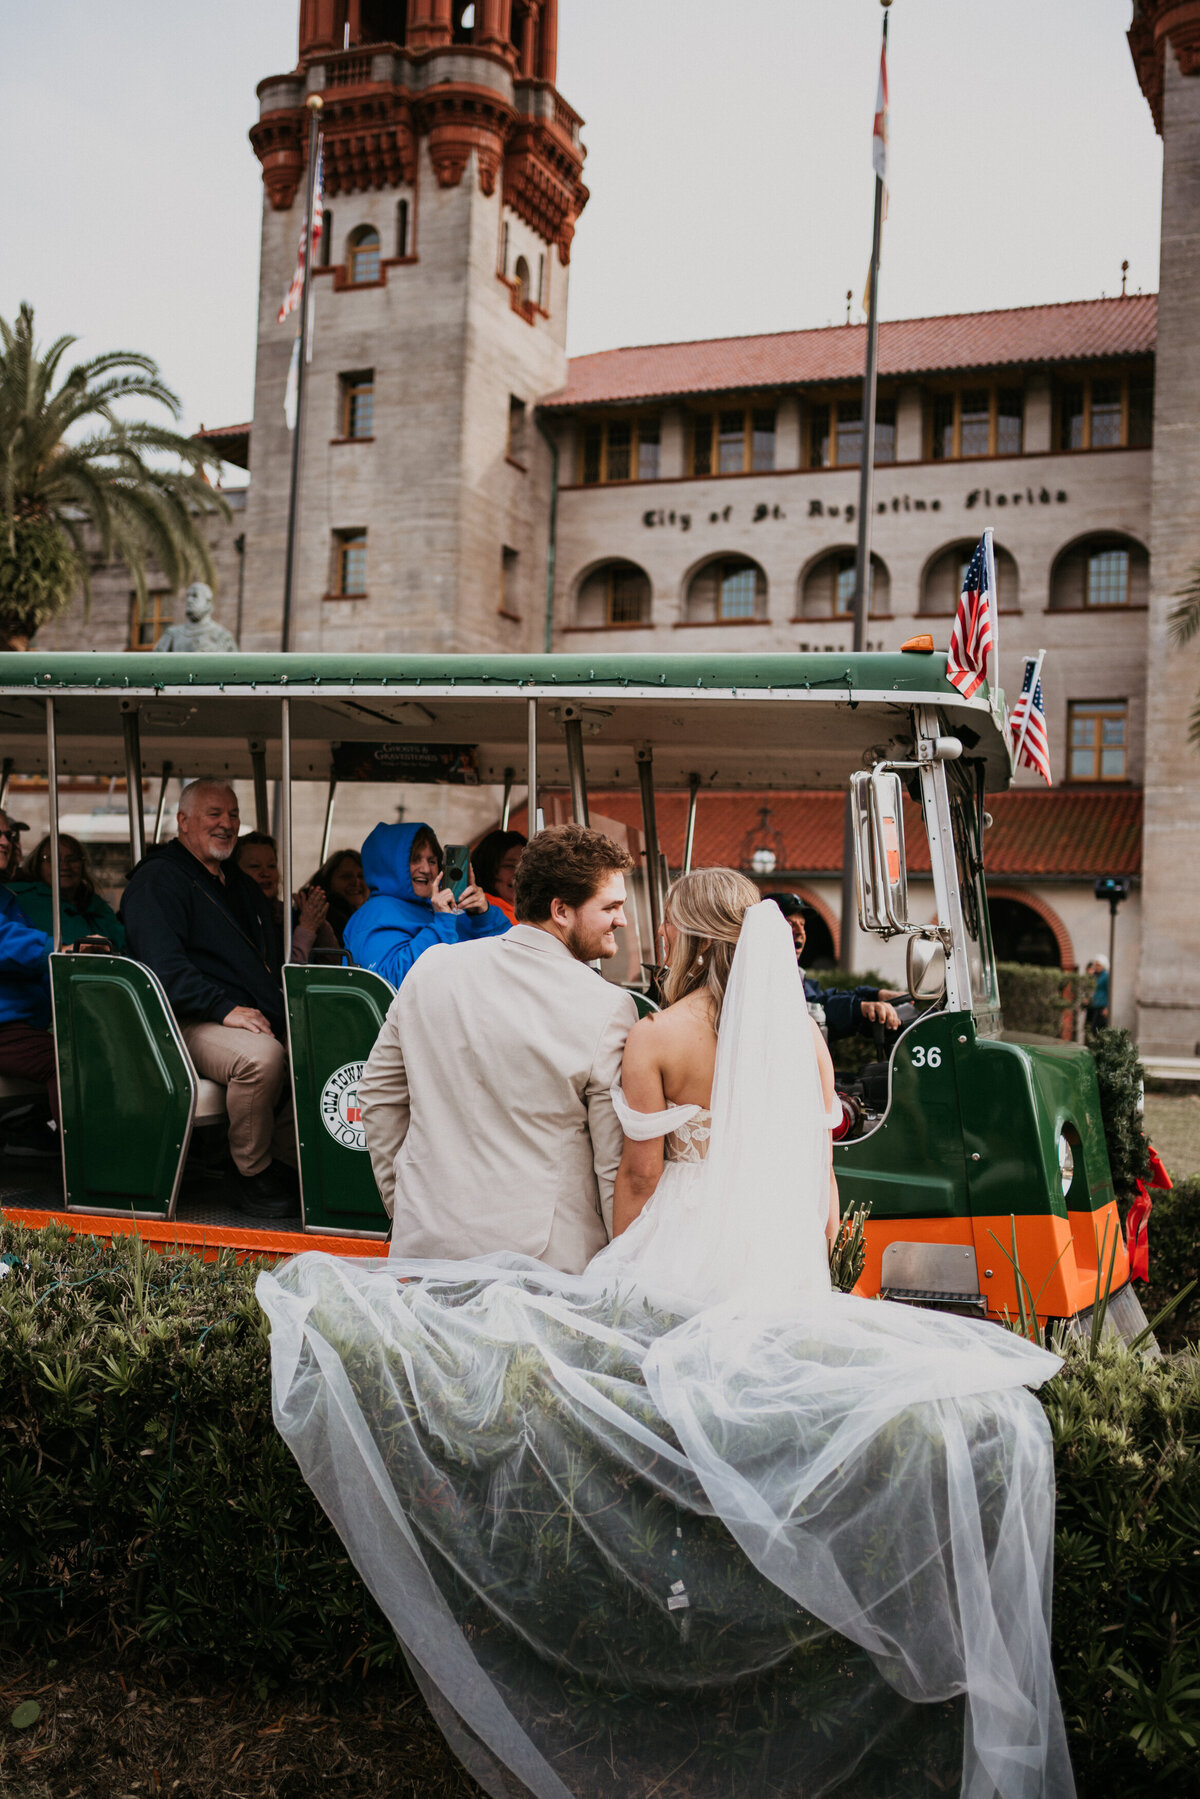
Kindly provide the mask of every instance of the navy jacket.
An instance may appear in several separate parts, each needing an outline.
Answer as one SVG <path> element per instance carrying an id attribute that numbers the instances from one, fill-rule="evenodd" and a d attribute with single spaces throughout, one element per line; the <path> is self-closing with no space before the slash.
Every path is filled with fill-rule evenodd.
<path id="1" fill-rule="evenodd" d="M 49 1028 L 51 1020 L 49 981 L 49 957 L 52 947 L 50 938 L 28 922 L 7 885 L 0 885 L 0 1025 L 17 1023 L 41 1029 Z"/>
<path id="2" fill-rule="evenodd" d="M 252 1006 L 264 1014 L 281 1042 L 287 1036 L 281 976 L 283 942 L 268 899 L 232 858 L 224 864 L 224 881 L 219 881 L 178 841 L 151 848 L 132 872 L 119 913 L 126 932 L 127 952 L 157 974 L 178 1021 L 220 1023 L 235 1006 Z"/>
<path id="3" fill-rule="evenodd" d="M 806 999 L 824 1006 L 828 1034 L 830 1041 L 857 1034 L 863 1029 L 861 1002 L 878 1000 L 879 989 L 865 985 L 853 991 L 822 989 L 816 981 L 803 975 Z"/>

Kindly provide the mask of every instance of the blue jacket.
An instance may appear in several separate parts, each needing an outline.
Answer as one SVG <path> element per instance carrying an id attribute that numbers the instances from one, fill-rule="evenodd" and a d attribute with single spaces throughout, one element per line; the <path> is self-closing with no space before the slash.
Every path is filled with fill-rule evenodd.
<path id="1" fill-rule="evenodd" d="M 504 934 L 511 928 L 509 920 L 493 905 L 483 915 L 435 911 L 429 900 L 418 898 L 412 887 L 409 871 L 413 843 L 418 834 L 429 829 L 421 823 L 379 824 L 367 838 L 362 850 L 363 872 L 370 898 L 350 916 L 344 930 L 344 946 L 358 965 L 373 970 L 398 987 L 422 952 L 438 943 L 453 943 Z"/>
<path id="2" fill-rule="evenodd" d="M 29 924 L 8 887 L 0 884 L 0 1025 L 19 1023 L 41 1029 L 50 1028 L 51 1014 L 48 961 L 52 946 L 50 937 Z"/>

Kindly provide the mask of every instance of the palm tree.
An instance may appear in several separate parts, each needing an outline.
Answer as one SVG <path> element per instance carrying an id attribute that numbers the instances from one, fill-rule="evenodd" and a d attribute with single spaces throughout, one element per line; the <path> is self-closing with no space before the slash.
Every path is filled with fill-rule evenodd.
<path id="1" fill-rule="evenodd" d="M 209 448 L 166 427 L 118 416 L 125 401 L 153 401 L 178 420 L 181 405 L 148 355 L 115 350 L 72 367 L 56 388 L 59 365 L 77 339 L 62 335 L 43 353 L 34 341 L 33 309 L 24 302 L 13 325 L 0 318 L 0 647 L 25 648 L 38 627 L 64 609 L 82 587 L 86 606 L 90 598 L 88 533 L 106 561 L 118 556 L 128 567 L 140 599 L 145 599 L 147 566 L 153 561 L 174 588 L 197 576 L 213 581 L 212 557 L 201 525 L 206 515 L 230 516 L 224 499 L 208 484 L 203 467 L 219 468 L 219 458 Z"/>
<path id="2" fill-rule="evenodd" d="M 1178 646 L 1184 646 L 1200 633 L 1200 564 L 1193 569 L 1191 582 L 1178 597 L 1178 602 L 1168 616 L 1171 642 Z M 1189 740 L 1200 749 L 1200 694 L 1189 721 Z"/>

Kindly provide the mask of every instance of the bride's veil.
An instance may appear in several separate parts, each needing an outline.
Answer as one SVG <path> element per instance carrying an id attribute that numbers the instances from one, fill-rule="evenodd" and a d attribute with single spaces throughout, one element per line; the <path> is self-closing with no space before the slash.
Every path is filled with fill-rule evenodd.
<path id="1" fill-rule="evenodd" d="M 680 1248 L 679 1277 L 683 1290 L 760 1311 L 792 1306 L 807 1296 L 829 1293 L 828 1259 L 824 1231 L 829 1208 L 831 1151 L 815 1041 L 790 928 L 775 903 L 765 900 L 746 909 L 721 1012 L 711 1107 L 711 1139 L 695 1213 L 695 1240 Z"/>

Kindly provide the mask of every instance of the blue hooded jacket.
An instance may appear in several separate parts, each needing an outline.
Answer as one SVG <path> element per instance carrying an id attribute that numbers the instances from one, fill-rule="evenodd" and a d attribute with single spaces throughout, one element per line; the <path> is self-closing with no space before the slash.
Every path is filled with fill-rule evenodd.
<path id="1" fill-rule="evenodd" d="M 41 1029 L 49 1028 L 51 1020 L 48 960 L 52 945 L 49 936 L 29 924 L 8 887 L 0 885 L 0 1025 L 18 1023 Z"/>
<path id="2" fill-rule="evenodd" d="M 511 928 L 509 920 L 493 905 L 483 915 L 435 911 L 430 901 L 414 894 L 409 871 L 414 840 L 430 827 L 422 823 L 380 824 L 369 835 L 362 848 L 363 876 L 371 897 L 349 917 L 344 933 L 344 946 L 359 966 L 373 970 L 398 987 L 421 953 L 438 943 L 453 943 L 503 934 Z"/>

